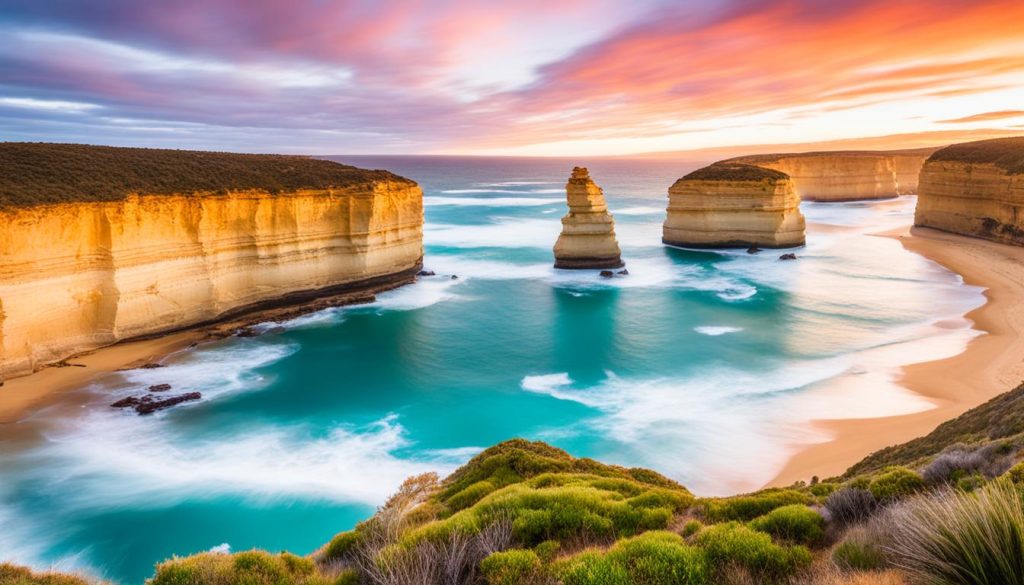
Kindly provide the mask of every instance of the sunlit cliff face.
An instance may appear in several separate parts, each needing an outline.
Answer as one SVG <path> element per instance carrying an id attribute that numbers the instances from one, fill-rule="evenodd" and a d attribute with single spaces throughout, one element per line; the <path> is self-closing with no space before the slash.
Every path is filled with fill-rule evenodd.
<path id="1" fill-rule="evenodd" d="M 919 146 L 1024 130 L 1024 4 L 1018 0 L 834 0 L 733 0 L 718 2 L 691 0 L 530 0 L 512 3 L 459 0 L 418 2 L 231 0 L 140 3 L 122 0 L 85 4 L 70 0 L 30 3 L 0 0 L 0 127 L 4 139 L 69 141 L 259 151 L 520 154 L 526 155 L 623 154 L 749 144 L 817 142 L 899 134 L 891 146 Z"/>

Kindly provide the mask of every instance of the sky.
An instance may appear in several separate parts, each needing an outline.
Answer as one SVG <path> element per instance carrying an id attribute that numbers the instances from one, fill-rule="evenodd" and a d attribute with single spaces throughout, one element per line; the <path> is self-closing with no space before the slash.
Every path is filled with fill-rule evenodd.
<path id="1" fill-rule="evenodd" d="M 911 147 L 1006 134 L 1024 134 L 1024 0 L 408 0 L 0 0 L 0 140 L 74 142 L 115 145 L 320 154 L 456 154 L 545 156 L 624 155 L 771 144 L 860 144 Z"/>

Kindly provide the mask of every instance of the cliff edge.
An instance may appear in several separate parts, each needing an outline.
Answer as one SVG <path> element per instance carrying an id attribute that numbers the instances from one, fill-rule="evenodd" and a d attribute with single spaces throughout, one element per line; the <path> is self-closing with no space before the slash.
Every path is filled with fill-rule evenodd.
<path id="1" fill-rule="evenodd" d="M 255 155 L 44 144 L 0 144 L 0 268 L 0 378 L 25 374 L 71 355 L 129 339 L 157 334 L 214 321 L 257 309 L 351 291 L 387 288 L 411 281 L 422 262 L 422 192 L 416 183 L 384 171 L 368 171 L 327 161 L 294 156 Z"/>
<path id="2" fill-rule="evenodd" d="M 1024 136 L 959 144 L 947 147 L 934 153 L 925 164 L 920 174 L 920 191 L 915 216 L 915 225 L 1016 245 L 1024 245 Z"/>

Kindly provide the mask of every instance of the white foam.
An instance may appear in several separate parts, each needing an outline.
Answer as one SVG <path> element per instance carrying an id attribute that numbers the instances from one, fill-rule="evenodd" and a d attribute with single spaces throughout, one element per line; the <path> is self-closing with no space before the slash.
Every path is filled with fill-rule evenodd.
<path id="1" fill-rule="evenodd" d="M 614 215 L 639 216 L 642 215 L 660 215 L 665 213 L 665 207 L 641 206 L 632 206 L 624 208 L 611 210 Z"/>
<path id="2" fill-rule="evenodd" d="M 398 311 L 416 310 L 428 307 L 438 303 L 455 299 L 460 297 L 453 289 L 462 282 L 461 277 L 457 279 L 439 275 L 434 277 L 425 277 L 420 279 L 415 283 L 379 294 L 377 300 L 371 305 L 381 310 Z"/>
<path id="3" fill-rule="evenodd" d="M 550 198 L 524 197 L 497 197 L 493 198 L 471 197 L 452 197 L 430 196 L 424 198 L 424 205 L 429 206 L 473 206 L 496 207 L 521 207 L 544 206 L 562 203 L 562 199 Z"/>
<path id="4" fill-rule="evenodd" d="M 498 187 L 521 186 L 542 185 L 557 184 L 553 182 L 539 181 L 503 181 L 505 182 L 483 183 L 479 183 L 478 186 L 483 187 Z"/>
<path id="5" fill-rule="evenodd" d="M 699 326 L 694 328 L 695 331 L 704 335 L 713 336 L 718 336 L 743 331 L 743 327 L 719 326 Z"/>

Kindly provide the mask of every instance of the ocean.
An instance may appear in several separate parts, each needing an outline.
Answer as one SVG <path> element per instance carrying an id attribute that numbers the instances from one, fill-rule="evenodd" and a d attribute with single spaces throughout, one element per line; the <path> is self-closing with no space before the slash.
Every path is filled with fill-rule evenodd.
<path id="1" fill-rule="evenodd" d="M 332 157 L 358 166 L 387 169 L 419 181 L 425 192 L 425 267 L 438 275 L 380 296 L 374 304 L 325 310 L 282 324 L 266 324 L 258 337 L 226 339 L 169 356 L 166 368 L 113 373 L 14 424 L 0 425 L 0 559 L 46 567 L 86 570 L 119 584 L 141 584 L 161 559 L 208 550 L 287 549 L 304 555 L 367 516 L 408 476 L 431 471 L 446 474 L 488 445 L 517 436 L 546 441 L 579 456 L 658 470 L 704 496 L 754 490 L 772 479 L 795 449 L 830 438 L 810 421 L 919 412 L 930 404 L 896 384 L 901 364 L 956 355 L 977 332 L 962 315 L 985 301 L 980 288 L 965 285 L 959 276 L 875 233 L 912 223 L 915 197 L 878 202 L 804 203 L 809 239 L 796 261 L 780 262 L 779 251 L 696 251 L 667 248 L 660 241 L 667 187 L 695 166 L 667 161 L 516 159 L 435 157 Z M 564 185 L 573 165 L 583 162 L 606 192 L 629 275 L 605 280 L 592 271 L 555 271 L 551 252 L 565 210 Z M 144 418 L 108 406 L 114 399 L 157 383 L 172 383 L 176 391 L 201 391 L 203 400 Z"/>

